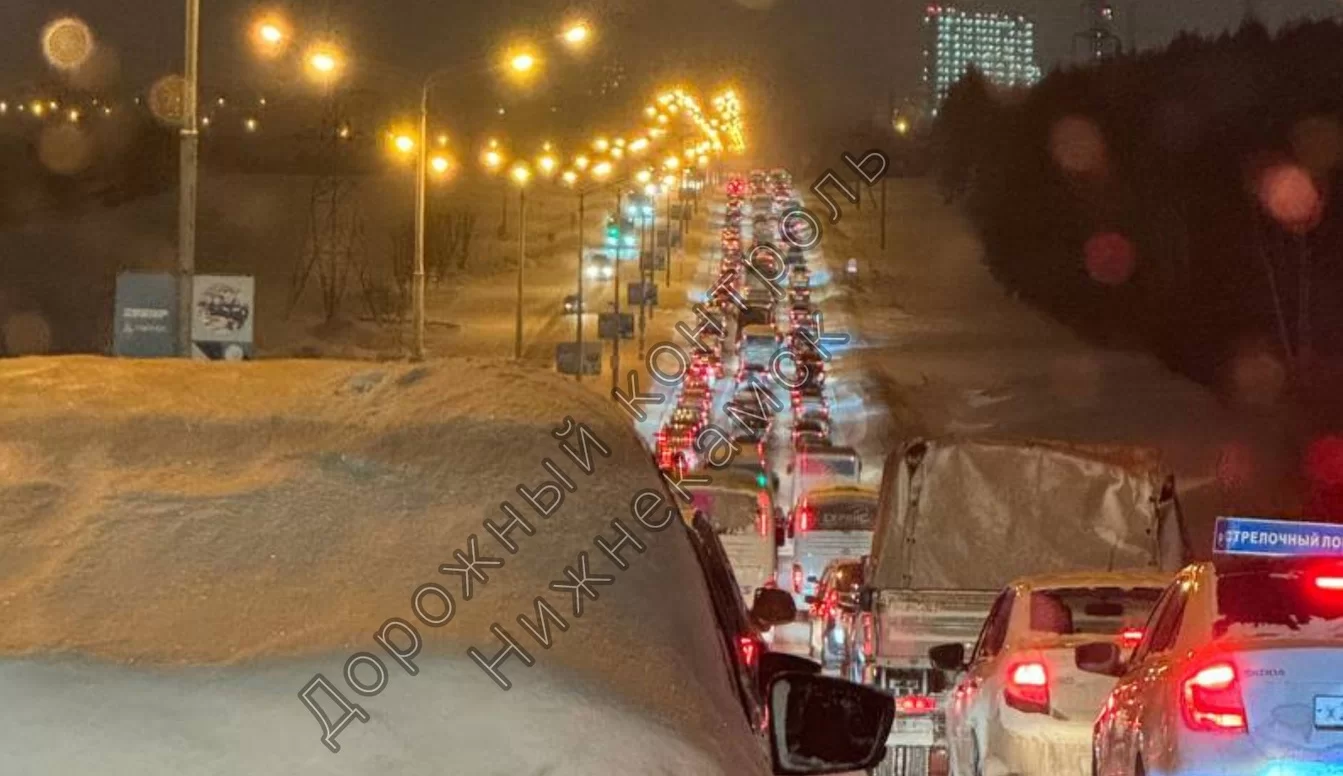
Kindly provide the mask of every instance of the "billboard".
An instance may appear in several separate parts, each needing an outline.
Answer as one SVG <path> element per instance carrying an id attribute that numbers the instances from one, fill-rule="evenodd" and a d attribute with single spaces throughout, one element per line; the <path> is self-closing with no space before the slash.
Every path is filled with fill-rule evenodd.
<path id="1" fill-rule="evenodd" d="M 178 285 L 176 276 L 166 273 L 121 272 L 117 278 L 115 297 L 113 352 L 115 356 L 137 358 L 164 358 L 177 356 L 178 304 Z"/>
<path id="2" fill-rule="evenodd" d="M 198 275 L 193 278 L 192 323 L 193 358 L 208 360 L 244 360 L 253 357 L 253 336 L 255 316 L 255 281 L 251 276 L 230 276 Z"/>

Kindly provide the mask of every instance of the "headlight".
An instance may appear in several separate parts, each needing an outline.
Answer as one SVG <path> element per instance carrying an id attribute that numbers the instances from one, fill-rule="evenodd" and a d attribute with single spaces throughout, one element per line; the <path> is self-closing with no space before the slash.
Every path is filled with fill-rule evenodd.
<path id="1" fill-rule="evenodd" d="M 601 268 L 594 266 L 590 266 L 585 269 L 585 276 L 589 278 L 596 278 L 600 276 L 602 271 Z"/>

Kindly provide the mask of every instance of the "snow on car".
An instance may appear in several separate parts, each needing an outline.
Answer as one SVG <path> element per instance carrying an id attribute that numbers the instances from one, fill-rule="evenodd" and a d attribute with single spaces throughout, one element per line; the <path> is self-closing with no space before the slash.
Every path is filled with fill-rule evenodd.
<path id="1" fill-rule="evenodd" d="M 1229 776 L 1311 776 L 1343 772 L 1343 549 L 1343 529 L 1337 525 L 1231 518 L 1235 525 L 1254 525 L 1241 549 L 1228 553 L 1223 545 L 1225 519 L 1219 520 L 1216 532 L 1219 551 L 1212 561 L 1185 567 L 1160 600 L 1144 637 L 1130 658 L 1107 642 L 1078 646 L 1075 657 L 1078 665 L 1105 679 L 1119 678 L 1095 723 L 1092 739 L 1095 773 L 1103 776 L 1225 774 Z M 1290 543 L 1271 546 L 1276 537 L 1286 537 Z"/>
<path id="2" fill-rule="evenodd" d="M 426 365 L 279 360 L 231 365 L 63 357 L 0 361 L 0 464 L 5 472 L 4 509 L 0 511 L 0 696 L 17 700 L 0 709 L 0 773 L 162 776 L 190 773 L 323 774 L 766 774 L 772 757 L 813 773 L 866 768 L 881 752 L 862 737 L 885 736 L 878 695 L 819 677 L 783 674 L 767 694 L 777 744 L 749 724 L 737 666 L 701 564 L 664 483 L 616 405 L 551 374 L 500 363 L 449 359 Z M 836 736 L 835 713 L 856 732 Z"/>
<path id="3" fill-rule="evenodd" d="M 1074 647 L 1102 639 L 1119 647 L 1138 634 L 1172 575 L 1151 571 L 1122 572 L 1079 572 L 1029 577 L 1015 581 L 999 595 L 968 660 L 962 643 L 935 647 L 932 657 L 939 669 L 963 672 L 945 709 L 952 776 L 998 773 L 1088 776 L 1092 725 L 1113 684 L 1113 679 L 1080 670 L 1074 662 Z"/>

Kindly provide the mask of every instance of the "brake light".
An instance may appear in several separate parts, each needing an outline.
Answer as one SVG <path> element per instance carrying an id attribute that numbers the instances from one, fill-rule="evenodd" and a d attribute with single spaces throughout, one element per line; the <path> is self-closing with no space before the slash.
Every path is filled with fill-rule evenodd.
<path id="1" fill-rule="evenodd" d="M 739 656 L 744 666 L 748 668 L 755 668 L 759 658 L 760 649 L 760 645 L 754 636 L 741 636 L 738 640 L 738 648 Z"/>
<path id="2" fill-rule="evenodd" d="M 1219 662 L 1204 667 L 1184 681 L 1182 691 L 1182 708 L 1185 721 L 1191 730 L 1206 732 L 1240 732 L 1246 730 L 1246 713 L 1235 666 L 1228 662 Z"/>
<path id="3" fill-rule="evenodd" d="M 1008 674 L 1008 681 L 1004 690 L 1004 699 L 1008 706 L 1026 713 L 1048 713 L 1050 704 L 1049 681 L 1048 673 L 1044 664 L 1037 662 L 1026 662 L 1015 665 Z"/>
<path id="4" fill-rule="evenodd" d="M 799 509 L 798 516 L 798 532 L 804 532 L 813 529 L 815 524 L 815 516 L 814 509 L 808 505 L 804 505 Z"/>
<path id="5" fill-rule="evenodd" d="M 933 697 L 922 695 L 907 695 L 896 698 L 895 705 L 897 714 L 912 716 L 925 715 L 930 714 L 936 710 L 936 702 Z"/>
<path id="6" fill-rule="evenodd" d="M 1143 638 L 1144 630 L 1137 628 L 1130 628 L 1122 631 L 1120 636 L 1122 646 L 1128 649 L 1136 648 Z"/>
<path id="7" fill-rule="evenodd" d="M 795 593 L 802 593 L 803 589 L 803 569 L 800 564 L 794 563 L 792 567 L 792 573 L 791 577 L 793 589 Z"/>
<path id="8" fill-rule="evenodd" d="M 1315 578 L 1315 585 L 1317 589 L 1335 592 L 1343 592 L 1343 577 L 1335 576 L 1320 576 Z"/>

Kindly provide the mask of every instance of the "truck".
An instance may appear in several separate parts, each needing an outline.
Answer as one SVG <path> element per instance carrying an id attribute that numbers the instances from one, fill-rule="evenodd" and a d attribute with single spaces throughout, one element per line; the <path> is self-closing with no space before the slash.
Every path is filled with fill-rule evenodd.
<path id="1" fill-rule="evenodd" d="M 864 586 L 840 670 L 853 680 L 880 687 L 895 696 L 897 719 L 887 742 L 890 753 L 879 772 L 919 776 L 945 748 L 945 708 L 950 695 L 950 678 L 934 667 L 928 649 L 946 643 L 973 645 L 1000 590 L 1014 579 L 1038 573 L 1149 568 L 1175 572 L 1191 557 L 1173 478 L 1155 449 L 1115 445 L 1084 445 L 1045 440 L 913 439 L 894 450 L 885 460 L 871 554 L 864 563 Z"/>

